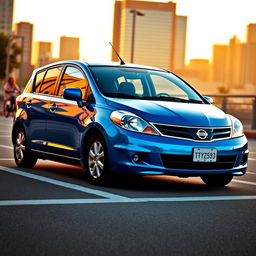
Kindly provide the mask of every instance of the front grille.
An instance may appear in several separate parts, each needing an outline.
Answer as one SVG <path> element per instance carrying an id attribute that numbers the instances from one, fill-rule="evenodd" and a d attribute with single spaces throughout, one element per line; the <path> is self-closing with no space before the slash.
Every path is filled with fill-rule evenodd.
<path id="1" fill-rule="evenodd" d="M 209 141 L 223 139 L 230 138 L 231 134 L 231 128 L 229 127 L 216 127 L 212 128 L 210 127 L 208 128 L 202 127 L 178 126 L 162 124 L 158 124 L 154 123 L 153 124 L 160 132 L 163 136 L 167 136 L 172 137 L 186 139 L 200 141 Z M 197 135 L 199 131 L 199 130 L 203 131 L 208 135 L 204 137 L 206 138 L 201 138 Z"/>
<path id="2" fill-rule="evenodd" d="M 183 155 L 165 154 L 161 154 L 161 158 L 164 166 L 165 168 L 176 169 L 182 169 L 199 170 L 203 170 L 224 169 L 232 169 L 234 166 L 236 159 L 236 155 L 227 155 L 217 156 L 217 161 L 215 162 L 193 162 L 193 156 L 191 155 Z"/>

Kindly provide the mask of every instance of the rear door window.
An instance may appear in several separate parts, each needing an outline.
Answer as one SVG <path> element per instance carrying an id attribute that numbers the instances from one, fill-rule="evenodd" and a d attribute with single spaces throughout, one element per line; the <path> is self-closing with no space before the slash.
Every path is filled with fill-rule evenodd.
<path id="1" fill-rule="evenodd" d="M 41 94 L 45 94 L 54 95 L 55 90 L 55 86 L 57 82 L 57 80 L 61 72 L 62 67 L 57 67 L 47 70 L 47 72 L 43 80 L 43 83 L 41 84 L 40 91 Z"/>

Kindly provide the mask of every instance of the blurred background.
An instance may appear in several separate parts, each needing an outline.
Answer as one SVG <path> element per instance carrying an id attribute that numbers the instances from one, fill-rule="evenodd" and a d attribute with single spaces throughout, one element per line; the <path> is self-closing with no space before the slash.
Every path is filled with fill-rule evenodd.
<path id="1" fill-rule="evenodd" d="M 112 42 L 115 48 L 126 62 L 161 67 L 172 71 L 182 77 L 203 94 L 212 96 L 216 105 L 241 119 L 246 128 L 256 129 L 256 4 L 255 0 L 177 0 L 172 2 L 168 1 L 100 0 L 43 0 L 0 0 L 0 72 L 1 94 L 2 86 L 10 75 L 14 76 L 19 86 L 23 88 L 26 84 L 34 68 L 42 66 L 58 60 L 77 59 L 93 62 L 101 62 L 118 61 L 108 42 Z"/>

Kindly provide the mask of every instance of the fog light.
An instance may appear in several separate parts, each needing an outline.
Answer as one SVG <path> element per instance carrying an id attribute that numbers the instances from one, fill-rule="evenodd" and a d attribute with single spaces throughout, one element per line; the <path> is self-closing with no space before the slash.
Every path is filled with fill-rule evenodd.
<path id="1" fill-rule="evenodd" d="M 242 158 L 241 161 L 241 165 L 245 165 L 247 163 L 248 159 L 248 153 L 245 153 Z"/>
<path id="2" fill-rule="evenodd" d="M 136 163 L 138 163 L 140 160 L 140 158 L 138 154 L 137 153 L 132 156 L 132 160 Z"/>

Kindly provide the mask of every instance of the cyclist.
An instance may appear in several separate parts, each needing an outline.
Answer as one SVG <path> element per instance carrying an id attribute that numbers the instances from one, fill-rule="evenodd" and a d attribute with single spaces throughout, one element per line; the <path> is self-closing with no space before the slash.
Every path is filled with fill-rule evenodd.
<path id="1" fill-rule="evenodd" d="M 21 92 L 19 86 L 15 83 L 15 79 L 13 77 L 9 77 L 8 82 L 4 85 L 3 90 L 4 88 L 4 105 L 3 103 L 4 113 L 6 109 L 7 110 L 8 106 L 6 105 L 9 100 L 11 104 L 9 108 L 11 112 L 15 110 L 16 93 L 20 93 Z M 9 115 L 8 113 L 7 117 Z"/>

